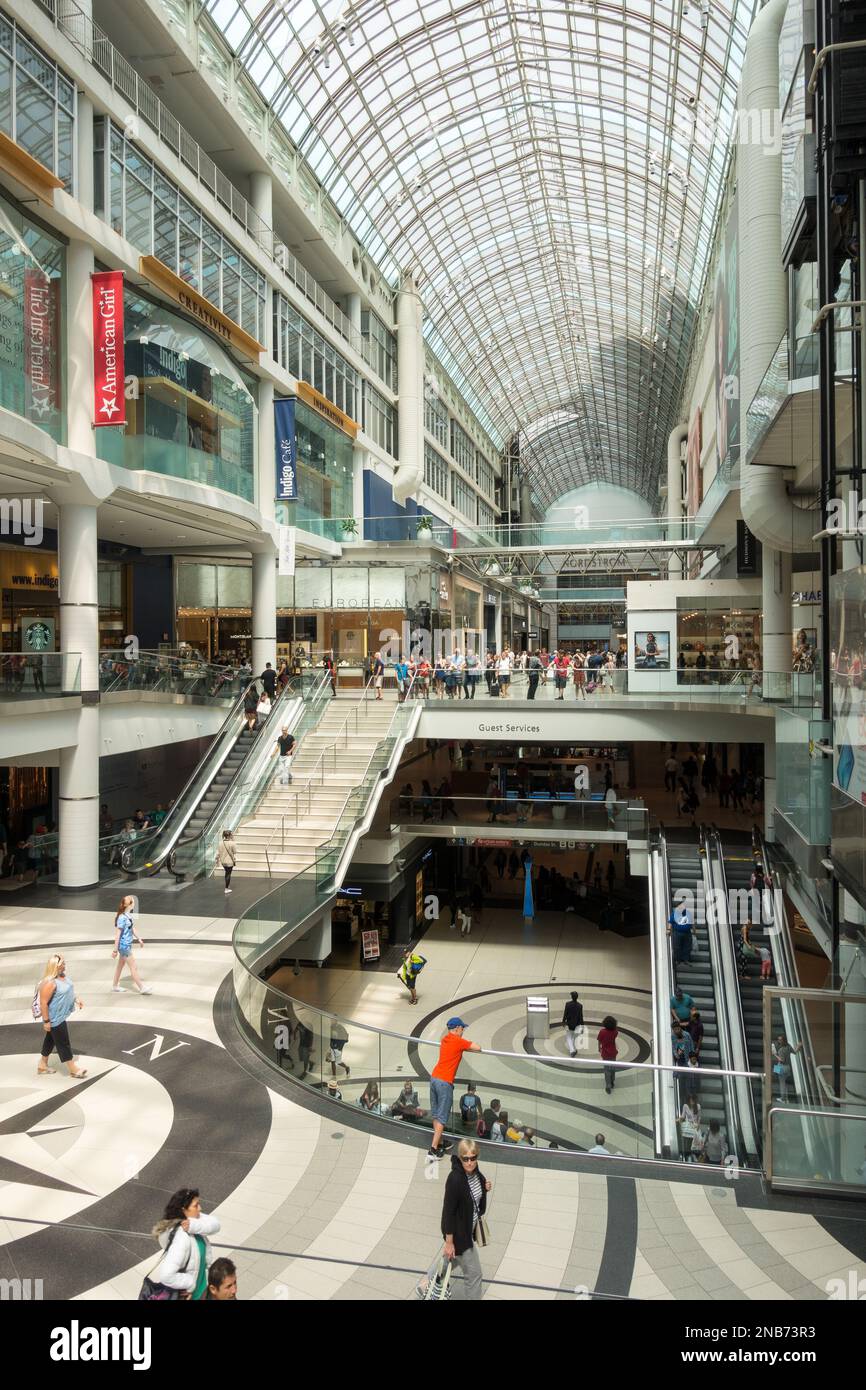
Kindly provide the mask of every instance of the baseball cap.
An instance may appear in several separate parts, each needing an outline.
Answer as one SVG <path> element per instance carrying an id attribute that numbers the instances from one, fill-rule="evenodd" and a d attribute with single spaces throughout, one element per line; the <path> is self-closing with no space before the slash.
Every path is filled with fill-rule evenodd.
<path id="1" fill-rule="evenodd" d="M 455 1016 L 448 1020 L 447 1027 L 450 1030 L 459 1027 L 465 1027 L 468 1025 L 459 1017 Z"/>

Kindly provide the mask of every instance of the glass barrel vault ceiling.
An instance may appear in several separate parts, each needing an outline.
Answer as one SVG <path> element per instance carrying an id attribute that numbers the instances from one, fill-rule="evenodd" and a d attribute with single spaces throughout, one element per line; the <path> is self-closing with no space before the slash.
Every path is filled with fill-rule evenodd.
<path id="1" fill-rule="evenodd" d="M 583 3 L 571 0 L 369 0 L 349 6 L 341 0 L 204 0 L 231 47 L 361 242 L 395 284 L 402 269 L 420 269 L 429 342 L 500 443 L 520 429 L 535 495 L 544 504 L 588 480 L 607 480 L 632 488 L 653 502 L 682 383 L 723 188 L 736 93 L 746 37 L 759 0 L 618 0 Z"/>

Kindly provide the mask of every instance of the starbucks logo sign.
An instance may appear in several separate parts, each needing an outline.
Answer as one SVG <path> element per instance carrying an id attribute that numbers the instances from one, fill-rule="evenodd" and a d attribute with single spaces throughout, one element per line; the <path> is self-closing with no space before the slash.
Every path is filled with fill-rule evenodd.
<path id="1" fill-rule="evenodd" d="M 24 632 L 24 642 L 26 647 L 31 650 L 37 652 L 45 651 L 53 642 L 53 634 L 51 628 L 44 622 L 38 621 L 28 625 Z"/>

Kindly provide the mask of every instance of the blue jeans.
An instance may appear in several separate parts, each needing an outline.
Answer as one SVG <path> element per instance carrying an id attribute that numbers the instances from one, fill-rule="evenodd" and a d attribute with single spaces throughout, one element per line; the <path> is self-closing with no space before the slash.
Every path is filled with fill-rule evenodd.
<path id="1" fill-rule="evenodd" d="M 431 1119 L 440 1122 L 444 1127 L 449 1124 L 451 1116 L 454 1089 L 453 1085 L 433 1076 L 430 1082 L 430 1097 Z"/>
<path id="2" fill-rule="evenodd" d="M 690 963 L 692 950 L 692 933 L 691 928 L 686 931 L 674 928 L 673 934 L 675 953 L 675 962 L 679 962 Z"/>

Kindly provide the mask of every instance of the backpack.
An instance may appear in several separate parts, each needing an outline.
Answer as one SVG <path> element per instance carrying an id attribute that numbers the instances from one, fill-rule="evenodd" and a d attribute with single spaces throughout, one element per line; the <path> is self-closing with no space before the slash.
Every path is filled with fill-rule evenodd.
<path id="1" fill-rule="evenodd" d="M 480 1117 L 477 1122 L 476 1127 L 476 1131 L 477 1137 L 482 1138 L 486 1137 L 487 1133 L 487 1127 L 483 1118 L 484 1117 Z"/>

